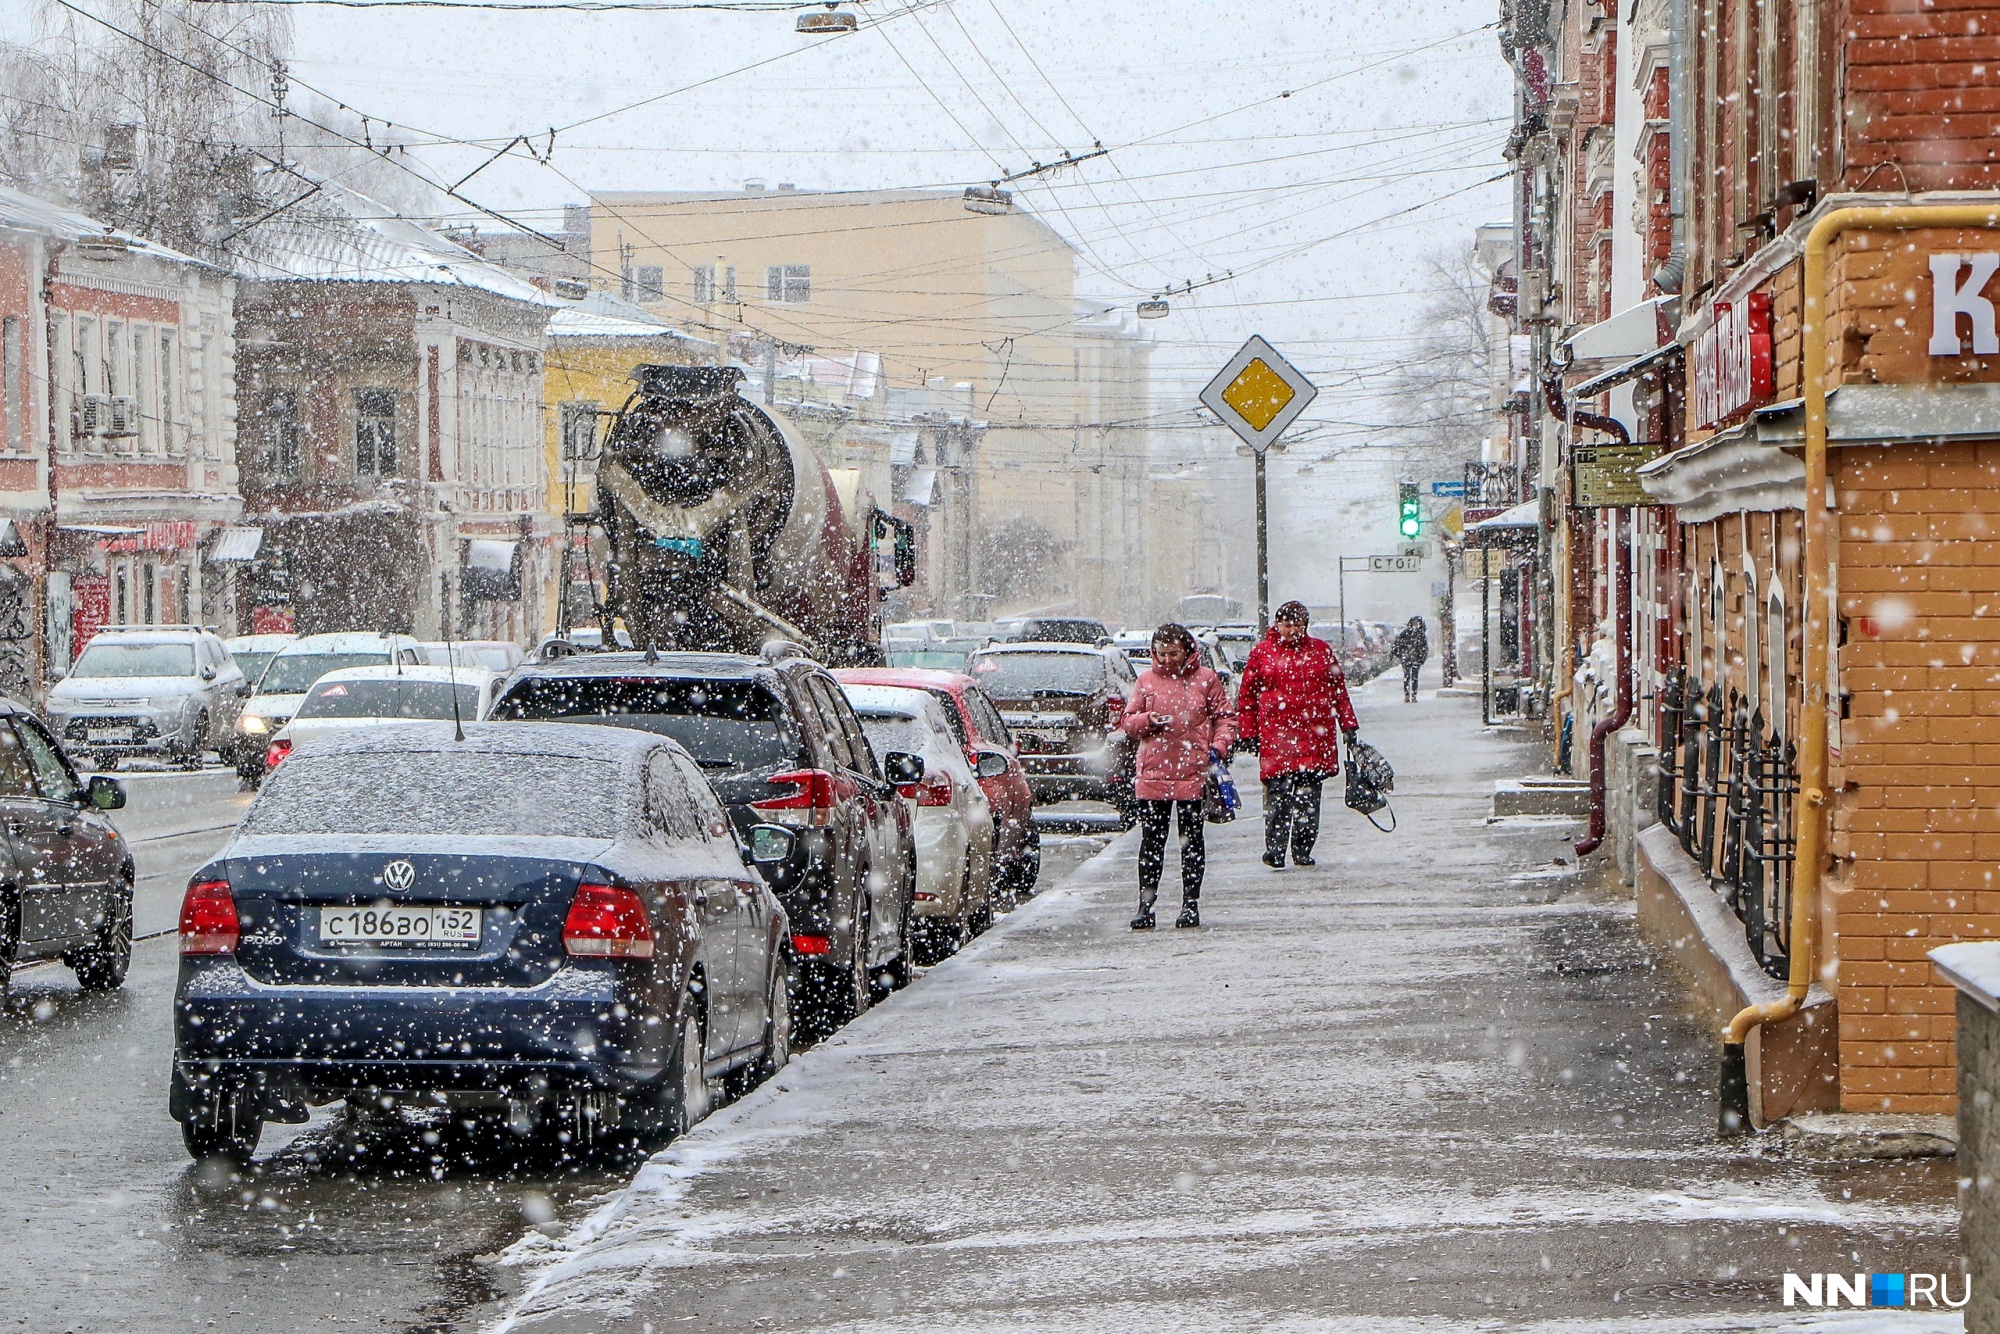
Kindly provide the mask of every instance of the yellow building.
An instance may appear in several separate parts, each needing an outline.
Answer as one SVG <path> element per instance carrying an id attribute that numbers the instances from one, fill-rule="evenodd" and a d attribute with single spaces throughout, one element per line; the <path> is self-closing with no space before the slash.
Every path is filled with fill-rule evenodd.
<path id="1" fill-rule="evenodd" d="M 570 624 L 589 624 L 592 613 L 591 585 L 602 585 L 602 552 L 585 546 L 588 529 L 578 526 L 572 539 L 566 537 L 565 516 L 590 512 L 595 507 L 595 456 L 610 420 L 598 414 L 617 411 L 631 391 L 633 369 L 642 364 L 713 365 L 717 346 L 673 328 L 608 293 L 596 292 L 554 314 L 548 326 L 544 371 L 545 444 L 547 489 L 545 503 L 556 548 L 546 565 L 551 583 L 542 601 L 545 634 L 557 629 L 561 612 L 557 586 L 567 578 L 571 591 Z"/>
<path id="2" fill-rule="evenodd" d="M 934 542 L 963 544 L 930 564 L 951 577 L 930 589 L 932 614 L 969 616 L 1063 603 L 1106 615 L 1136 614 L 1151 591 L 1143 582 L 1146 524 L 1129 522 L 1146 504 L 1147 430 L 1123 422 L 1149 416 L 1149 344 L 1133 330 L 1107 328 L 1100 304 L 1081 310 L 1075 296 L 1075 258 L 1066 240 L 1030 214 L 973 214 L 956 191 L 805 192 L 753 184 L 740 193 L 604 193 L 592 198 L 591 253 L 598 271 L 620 274 L 624 297 L 662 317 L 742 349 L 753 379 L 807 353 L 846 358 L 863 349 L 878 356 L 887 403 L 909 402 L 909 416 L 963 421 L 963 452 L 916 459 L 920 489 L 897 496 L 899 510 L 940 508 L 928 516 Z M 969 504 L 971 532 L 938 521 Z M 1040 566 L 1021 569 L 1022 552 L 1045 554 Z"/>

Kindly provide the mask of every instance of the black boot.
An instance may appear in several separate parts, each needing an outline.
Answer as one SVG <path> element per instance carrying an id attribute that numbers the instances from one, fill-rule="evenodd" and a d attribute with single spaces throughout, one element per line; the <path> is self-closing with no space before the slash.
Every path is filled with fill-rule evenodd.
<path id="1" fill-rule="evenodd" d="M 1295 865 L 1301 867 L 1312 867 L 1316 865 L 1315 859 L 1307 852 L 1295 852 L 1292 860 Z"/>
<path id="2" fill-rule="evenodd" d="M 1155 916 L 1151 904 L 1144 904 L 1130 923 L 1131 929 L 1138 931 L 1155 929 Z"/>
<path id="3" fill-rule="evenodd" d="M 1198 900 L 1188 899 L 1184 903 L 1176 922 L 1176 928 L 1194 928 L 1199 926 Z"/>
<path id="4" fill-rule="evenodd" d="M 1284 869 L 1285 865 L 1285 858 L 1282 852 L 1275 853 L 1268 851 L 1262 856 L 1262 863 L 1273 870 Z"/>

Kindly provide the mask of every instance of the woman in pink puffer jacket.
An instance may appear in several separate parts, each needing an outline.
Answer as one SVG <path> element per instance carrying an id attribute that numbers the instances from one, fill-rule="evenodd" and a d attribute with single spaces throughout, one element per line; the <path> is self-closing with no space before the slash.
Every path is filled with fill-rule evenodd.
<path id="1" fill-rule="evenodd" d="M 1212 758 L 1228 754 L 1236 735 L 1227 689 L 1214 671 L 1200 664 L 1192 634 L 1183 626 L 1171 623 L 1160 626 L 1152 637 L 1152 666 L 1139 676 L 1121 723 L 1122 730 L 1138 740 L 1134 786 L 1142 832 L 1139 862 L 1141 889 L 1139 912 L 1130 925 L 1136 930 L 1152 929 L 1170 819 L 1178 815 L 1184 902 L 1176 926 L 1199 926 L 1198 901 L 1206 861 L 1201 797 Z"/>

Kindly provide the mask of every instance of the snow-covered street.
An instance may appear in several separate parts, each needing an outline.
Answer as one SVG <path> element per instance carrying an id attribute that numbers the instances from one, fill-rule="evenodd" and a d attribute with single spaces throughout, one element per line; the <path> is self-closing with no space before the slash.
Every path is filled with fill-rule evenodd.
<path id="1" fill-rule="evenodd" d="M 1121 838 L 1073 878 L 649 1162 L 633 1183 L 566 1236 L 534 1233 L 508 1251 L 524 1291 L 503 1327 L 513 1331 L 1031 1327 L 1085 1329 L 1513 1327 L 1674 1330 L 1808 1327 L 1808 1315 L 1777 1306 L 1784 1271 L 1952 1269 L 1956 1262 L 1952 1163 L 1808 1163 L 1715 1140 L 1714 1039 L 1686 1017 L 1680 991 L 1638 940 L 1630 900 L 1552 864 L 1574 831 L 1560 822 L 1486 823 L 1491 781 L 1529 769 L 1526 742 L 1478 729 L 1476 700 L 1398 702 L 1393 682 L 1358 693 L 1364 731 L 1397 764 L 1399 832 L 1385 837 L 1339 806 L 1331 784 L 1317 869 L 1265 870 L 1256 818 L 1212 829 L 1202 929 L 1131 932 L 1136 836 Z M 1901 1315 L 1886 1329 L 1958 1328 Z M 1242 761 L 1238 780 L 1254 803 L 1254 769 Z M 1827 1328 L 1864 1328 L 1819 1312 Z"/>

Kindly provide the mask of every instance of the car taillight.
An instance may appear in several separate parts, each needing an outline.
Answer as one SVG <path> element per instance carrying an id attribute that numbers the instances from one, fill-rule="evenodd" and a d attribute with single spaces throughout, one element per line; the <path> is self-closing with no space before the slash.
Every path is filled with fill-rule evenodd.
<path id="1" fill-rule="evenodd" d="M 181 955 L 233 955 L 240 937 L 240 924 L 230 885 L 227 880 L 192 882 L 186 891 L 179 919 L 179 947 Z"/>
<path id="2" fill-rule="evenodd" d="M 791 941 L 794 952 L 803 955 L 824 955 L 830 952 L 831 940 L 829 936 L 797 934 L 792 934 Z"/>
<path id="3" fill-rule="evenodd" d="M 621 886 L 583 883 L 578 886 L 563 928 L 563 943 L 570 956 L 622 958 L 651 958 L 655 949 L 653 933 L 643 904 L 634 890 Z"/>
<path id="4" fill-rule="evenodd" d="M 916 789 L 916 804 L 920 807 L 941 807 L 951 805 L 954 795 L 954 785 L 949 773 L 938 772 L 928 775 Z"/>
<path id="5" fill-rule="evenodd" d="M 814 827 L 823 827 L 831 823 L 831 813 L 835 805 L 834 783 L 832 775 L 823 770 L 808 769 L 778 773 L 767 780 L 774 787 L 790 785 L 791 792 L 750 803 L 753 809 L 769 812 L 804 812 L 807 823 Z"/>
<path id="6" fill-rule="evenodd" d="M 265 762 L 267 771 L 276 769 L 289 755 L 293 748 L 293 741 L 281 738 L 273 741 L 267 748 Z"/>

